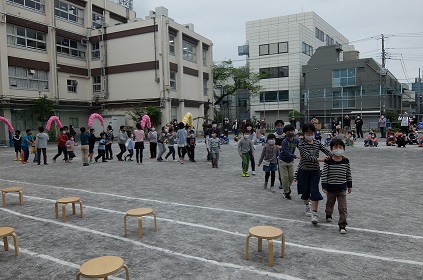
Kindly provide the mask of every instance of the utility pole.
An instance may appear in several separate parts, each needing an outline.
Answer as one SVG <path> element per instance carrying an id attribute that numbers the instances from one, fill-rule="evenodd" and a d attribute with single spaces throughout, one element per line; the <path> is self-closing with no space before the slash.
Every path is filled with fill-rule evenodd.
<path id="1" fill-rule="evenodd" d="M 381 83 L 380 88 L 381 88 L 380 95 L 380 114 L 383 114 L 385 110 L 385 100 L 386 96 L 385 91 L 386 78 L 387 72 L 385 67 L 386 57 L 385 42 L 385 38 L 384 34 L 381 34 L 382 46 L 382 67 L 380 70 L 381 79 Z"/>

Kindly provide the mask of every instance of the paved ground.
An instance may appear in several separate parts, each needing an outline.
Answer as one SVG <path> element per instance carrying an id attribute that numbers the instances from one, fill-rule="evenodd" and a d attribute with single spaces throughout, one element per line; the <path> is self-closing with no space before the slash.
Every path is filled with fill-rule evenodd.
<path id="1" fill-rule="evenodd" d="M 264 174 L 259 167 L 256 176 L 242 179 L 235 144 L 223 146 L 219 169 L 212 169 L 205 159 L 205 146 L 200 143 L 196 150 L 198 162 L 181 165 L 173 161 L 161 163 L 146 159 L 144 165 L 137 165 L 133 162 L 109 162 L 83 167 L 78 157 L 72 164 L 50 162 L 56 148 L 52 146 L 48 149 L 49 166 L 41 166 L 31 163 L 24 165 L 13 161 L 13 151 L 9 148 L 0 149 L 0 187 L 21 185 L 24 189 L 24 206 L 19 206 L 15 195 L 7 195 L 7 208 L 0 208 L 0 226 L 14 226 L 19 239 L 21 254 L 16 258 L 12 250 L 8 252 L 0 251 L 0 279 L 74 279 L 80 265 L 89 259 L 104 255 L 117 255 L 123 257 L 129 268 L 131 279 L 423 279 L 423 253 L 422 188 L 421 161 L 423 148 L 409 147 L 404 149 L 391 147 L 365 148 L 361 145 L 346 149 L 352 164 L 354 192 L 348 196 L 349 224 L 347 235 L 339 235 L 336 223 L 328 224 L 323 221 L 324 205 L 318 210 L 322 221 L 315 227 L 304 214 L 304 206 L 296 194 L 291 201 L 284 200 L 280 191 L 273 194 L 262 189 Z M 257 253 L 257 241 L 252 239 L 250 249 L 251 260 L 245 261 L 245 237 L 249 228 L 257 225 L 272 225 L 282 228 L 287 239 L 286 258 L 279 258 L 281 243 L 275 243 L 275 264 L 272 269 L 267 266 L 267 244 L 263 242 L 263 252 Z M 154 232 L 152 219 L 145 219 L 143 239 L 138 239 L 136 218 L 128 218 L 128 237 L 123 237 L 123 217 L 127 209 L 152 206 L 157 213 L 158 231 Z M 67 223 L 54 218 L 54 200 L 66 196 L 80 196 L 84 204 L 84 218 L 72 216 L 69 206 Z M 118 273 L 114 279 L 124 279 L 124 273 Z M 262 150 L 258 146 L 257 154 Z"/>

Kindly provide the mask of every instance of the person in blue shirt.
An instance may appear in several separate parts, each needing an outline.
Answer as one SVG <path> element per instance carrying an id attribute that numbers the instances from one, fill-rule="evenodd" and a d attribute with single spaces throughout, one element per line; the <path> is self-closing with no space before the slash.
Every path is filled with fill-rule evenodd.
<path id="1" fill-rule="evenodd" d="M 26 134 L 23 138 L 22 144 L 21 144 L 23 152 L 24 152 L 24 160 L 21 162 L 24 164 L 26 164 L 28 160 L 29 156 L 29 147 L 32 146 L 33 140 L 32 133 L 30 129 L 28 129 L 26 130 Z"/>
<path id="2" fill-rule="evenodd" d="M 279 168 L 281 176 L 284 193 L 284 197 L 289 200 L 291 199 L 290 192 L 291 194 L 291 186 L 293 182 L 294 178 L 294 168 L 293 164 L 295 159 L 299 159 L 301 157 L 294 154 L 296 148 L 300 141 L 295 137 L 295 129 L 293 125 L 288 125 L 283 128 L 284 135 L 285 133 L 285 138 L 282 142 L 282 146 L 281 151 L 279 155 Z"/>
<path id="3" fill-rule="evenodd" d="M 100 133 L 100 138 L 98 146 L 98 154 L 95 158 L 95 162 L 98 162 L 98 160 L 101 156 L 102 159 L 102 162 L 107 162 L 105 159 L 105 146 L 110 144 L 110 142 L 107 142 L 106 144 L 106 134 L 103 132 Z"/>
<path id="4" fill-rule="evenodd" d="M 89 166 L 88 160 L 89 152 L 89 140 L 90 134 L 87 132 L 85 127 L 81 127 L 80 130 L 81 151 L 81 155 L 83 166 Z"/>

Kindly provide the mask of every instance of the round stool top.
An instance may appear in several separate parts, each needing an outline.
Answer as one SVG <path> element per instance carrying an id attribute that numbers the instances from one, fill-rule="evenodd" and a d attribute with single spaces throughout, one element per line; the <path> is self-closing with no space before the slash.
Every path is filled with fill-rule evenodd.
<path id="1" fill-rule="evenodd" d="M 6 188 L 0 190 L 3 192 L 17 192 L 22 191 L 22 188 L 20 187 L 9 187 L 11 188 Z"/>
<path id="2" fill-rule="evenodd" d="M 282 235 L 282 230 L 281 230 L 278 228 L 270 226 L 256 226 L 251 228 L 250 227 L 249 232 L 250 234 L 256 237 L 268 239 L 273 239 L 278 237 Z"/>
<path id="3" fill-rule="evenodd" d="M 14 228 L 10 227 L 0 227 L 0 237 L 3 237 L 9 235 L 14 232 Z"/>
<path id="4" fill-rule="evenodd" d="M 78 202 L 80 201 L 80 197 L 67 197 L 65 198 L 56 199 L 58 200 L 55 202 L 60 203 L 69 203 Z"/>
<path id="5" fill-rule="evenodd" d="M 113 274 L 118 271 L 122 268 L 124 264 L 124 260 L 120 257 L 116 256 L 105 256 L 101 257 L 95 258 L 86 262 L 80 266 L 80 272 L 84 275 L 90 277 L 97 277 L 95 278 L 102 277 L 100 278 Z"/>
<path id="6" fill-rule="evenodd" d="M 127 215 L 130 216 L 141 216 L 153 213 L 154 210 L 151 208 L 138 208 L 136 209 L 132 209 L 126 212 Z"/>

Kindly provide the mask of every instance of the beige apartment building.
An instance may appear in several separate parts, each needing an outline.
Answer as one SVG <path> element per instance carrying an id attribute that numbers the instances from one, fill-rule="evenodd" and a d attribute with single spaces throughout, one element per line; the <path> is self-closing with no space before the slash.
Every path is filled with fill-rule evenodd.
<path id="1" fill-rule="evenodd" d="M 55 102 L 57 114 L 64 125 L 73 125 L 77 128 L 87 125 L 89 115 L 94 112 L 100 113 L 108 123 L 114 120 L 113 125 L 135 125 L 126 116 L 128 111 L 135 106 L 159 106 L 162 111 L 162 124 L 174 118 L 181 120 L 188 111 L 195 117 L 201 117 L 212 113 L 212 41 L 194 32 L 192 24 L 180 24 L 169 18 L 167 8 L 158 7 L 143 19 L 137 18 L 135 12 L 122 5 L 106 0 L 6 0 L 0 2 L 0 115 L 9 118 L 16 130 L 35 129 L 39 124 L 31 111 L 31 100 L 45 96 Z M 0 124 L 0 141 L 9 140 L 8 131 L 5 125 Z"/>

